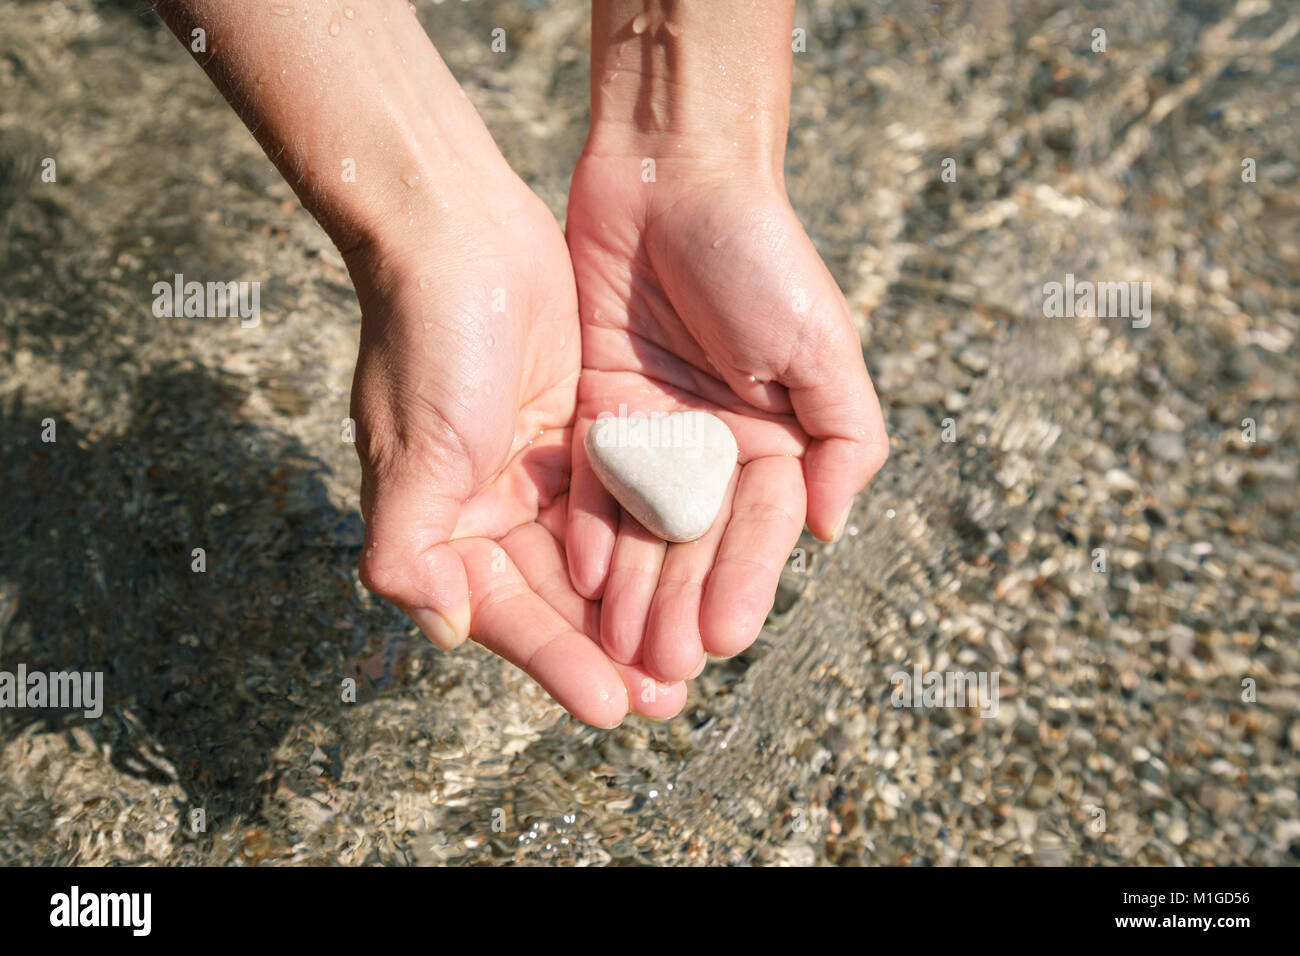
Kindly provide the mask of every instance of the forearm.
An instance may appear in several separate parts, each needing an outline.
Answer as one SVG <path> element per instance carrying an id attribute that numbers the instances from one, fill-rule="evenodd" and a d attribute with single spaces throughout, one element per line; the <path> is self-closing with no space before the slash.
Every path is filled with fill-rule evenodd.
<path id="1" fill-rule="evenodd" d="M 508 173 L 491 136 L 425 34 L 406 0 L 366 0 L 345 8 L 338 4 L 253 3 L 246 0 L 159 0 L 157 12 L 194 55 L 255 136 L 307 208 L 344 252 L 380 235 L 397 242 L 413 217 L 426 221 L 453 201 L 465 201 L 493 191 L 484 181 Z M 194 50 L 194 30 L 203 29 L 205 50 Z"/>
<path id="2" fill-rule="evenodd" d="M 789 110 L 793 0 L 713 0 L 689 3 L 679 0 L 593 0 L 591 91 L 592 125 L 586 150 L 593 154 L 637 156 L 719 164 L 726 168 L 781 176 Z"/>

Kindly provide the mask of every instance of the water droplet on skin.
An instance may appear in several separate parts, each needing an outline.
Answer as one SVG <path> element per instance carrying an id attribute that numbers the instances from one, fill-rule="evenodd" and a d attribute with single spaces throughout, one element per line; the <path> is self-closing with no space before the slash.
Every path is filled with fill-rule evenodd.
<path id="1" fill-rule="evenodd" d="M 723 245 L 724 241 L 723 237 L 718 237 L 720 238 L 715 239 L 711 245 L 715 249 L 719 248 Z"/>
<path id="2" fill-rule="evenodd" d="M 421 276 L 418 280 L 418 287 L 422 289 L 427 289 L 431 287 L 432 283 L 432 279 L 428 276 Z"/>
<path id="3" fill-rule="evenodd" d="M 648 20 L 645 14 L 637 14 L 632 22 L 632 29 L 634 34 L 641 35 L 646 31 L 648 24 Z"/>
<path id="4" fill-rule="evenodd" d="M 495 337 L 489 334 L 486 339 L 486 343 L 488 347 L 493 347 L 496 343 Z"/>
<path id="5" fill-rule="evenodd" d="M 402 181 L 408 188 L 413 189 L 419 180 L 419 174 L 411 174 L 409 173 L 402 176 Z"/>
<path id="6" fill-rule="evenodd" d="M 333 17 L 328 26 L 328 32 L 331 37 L 338 36 L 341 31 L 341 25 L 337 17 Z"/>
<path id="7" fill-rule="evenodd" d="M 681 25 L 671 21 L 666 21 L 663 26 L 665 31 L 671 36 L 676 37 L 681 34 Z"/>
<path id="8" fill-rule="evenodd" d="M 272 4 L 269 8 L 272 15 L 284 17 L 290 16 L 294 13 L 292 7 L 281 4 Z"/>
<path id="9" fill-rule="evenodd" d="M 354 10 L 350 7 L 346 7 L 344 10 L 344 17 L 350 20 L 354 18 L 355 14 Z"/>

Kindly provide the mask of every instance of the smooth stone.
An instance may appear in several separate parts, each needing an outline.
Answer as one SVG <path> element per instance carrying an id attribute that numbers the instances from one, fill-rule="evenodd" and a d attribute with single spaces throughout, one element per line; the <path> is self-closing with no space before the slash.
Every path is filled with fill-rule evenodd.
<path id="1" fill-rule="evenodd" d="M 631 515 L 656 536 L 672 542 L 688 542 L 705 535 L 717 517 L 738 459 L 738 445 L 729 427 L 720 418 L 703 411 L 683 411 L 657 416 L 627 415 L 621 406 L 619 416 L 608 414 L 599 417 L 586 436 L 585 446 L 592 469 L 605 487 Z"/>

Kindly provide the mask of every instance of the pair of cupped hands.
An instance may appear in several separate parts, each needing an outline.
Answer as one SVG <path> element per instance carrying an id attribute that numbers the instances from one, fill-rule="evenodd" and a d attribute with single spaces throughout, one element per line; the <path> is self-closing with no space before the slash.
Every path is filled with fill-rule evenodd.
<path id="1" fill-rule="evenodd" d="M 825 541 L 841 535 L 853 500 L 887 456 L 887 439 L 849 308 L 788 203 L 781 175 L 740 175 L 719 160 L 659 161 L 649 182 L 640 156 L 595 154 L 587 150 L 573 174 L 565 233 L 542 201 L 503 164 L 481 189 L 447 197 L 428 242 L 369 243 L 344 253 L 364 314 L 352 399 L 363 477 L 361 497 L 366 533 L 359 573 L 365 586 L 401 607 L 437 646 L 451 649 L 470 637 L 529 673 L 563 708 L 590 725 L 613 728 L 630 712 L 666 720 L 684 707 L 687 683 L 714 657 L 734 656 L 755 641 L 770 608 L 780 575 L 804 525 Z M 704 538 L 666 545 L 623 511 L 591 471 L 583 441 L 598 416 L 621 408 L 645 415 L 700 408 L 724 419 L 738 440 L 739 460 L 719 516 Z"/>

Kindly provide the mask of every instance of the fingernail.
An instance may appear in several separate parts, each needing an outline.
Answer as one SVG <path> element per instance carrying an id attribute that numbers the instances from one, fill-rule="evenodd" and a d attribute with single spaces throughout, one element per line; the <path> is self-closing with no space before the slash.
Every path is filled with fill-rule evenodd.
<path id="1" fill-rule="evenodd" d="M 418 608 L 411 611 L 411 616 L 425 635 L 434 645 L 443 650 L 453 650 L 461 645 L 468 635 L 468 620 L 465 621 L 463 627 L 457 628 L 449 619 L 439 612 L 429 609 Z"/>
<path id="2" fill-rule="evenodd" d="M 854 501 L 851 498 L 836 526 L 832 536 L 832 541 L 838 541 L 843 535 L 853 508 Z"/>

